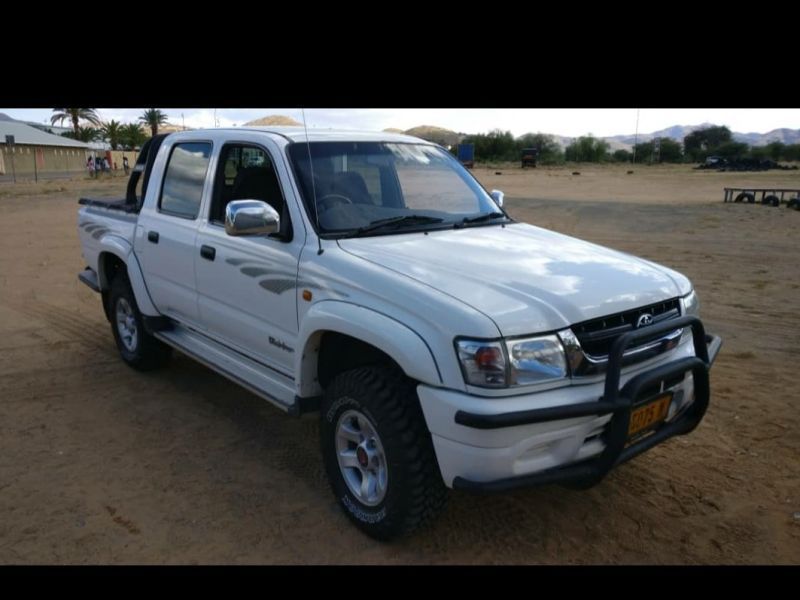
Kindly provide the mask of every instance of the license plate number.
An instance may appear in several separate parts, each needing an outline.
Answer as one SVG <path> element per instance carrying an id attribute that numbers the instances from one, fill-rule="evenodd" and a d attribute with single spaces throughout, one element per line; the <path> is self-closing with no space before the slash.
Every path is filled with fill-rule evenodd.
<path id="1" fill-rule="evenodd" d="M 672 395 L 673 394 L 669 393 L 661 396 L 650 402 L 633 410 L 631 414 L 628 436 L 632 436 L 664 420 L 667 415 Z"/>

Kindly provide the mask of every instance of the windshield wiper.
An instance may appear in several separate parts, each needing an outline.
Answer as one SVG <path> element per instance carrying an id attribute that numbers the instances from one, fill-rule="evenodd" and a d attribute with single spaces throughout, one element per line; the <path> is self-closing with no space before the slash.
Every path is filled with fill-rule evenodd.
<path id="1" fill-rule="evenodd" d="M 425 215 L 416 215 L 412 214 L 376 220 L 364 226 L 357 228 L 349 237 L 356 237 L 382 228 L 388 226 L 398 226 L 404 224 L 427 224 L 440 223 L 444 219 Z"/>
<path id="2" fill-rule="evenodd" d="M 484 214 L 473 217 L 467 217 L 460 221 L 464 224 L 477 223 L 487 221 L 494 219 L 503 217 L 504 218 L 507 216 L 501 212 L 492 212 L 490 213 Z"/>

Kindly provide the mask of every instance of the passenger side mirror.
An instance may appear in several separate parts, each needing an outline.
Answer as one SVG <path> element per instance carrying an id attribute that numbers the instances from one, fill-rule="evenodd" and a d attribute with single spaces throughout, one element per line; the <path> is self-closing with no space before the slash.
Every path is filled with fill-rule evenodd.
<path id="1" fill-rule="evenodd" d="M 504 193 L 499 190 L 492 190 L 490 194 L 491 196 L 499 207 L 502 207 L 504 202 Z"/>
<path id="2" fill-rule="evenodd" d="M 229 202 L 225 209 L 225 230 L 228 235 L 233 236 L 267 235 L 277 233 L 280 227 L 280 218 L 277 212 L 267 203 L 259 200 L 235 200 Z"/>

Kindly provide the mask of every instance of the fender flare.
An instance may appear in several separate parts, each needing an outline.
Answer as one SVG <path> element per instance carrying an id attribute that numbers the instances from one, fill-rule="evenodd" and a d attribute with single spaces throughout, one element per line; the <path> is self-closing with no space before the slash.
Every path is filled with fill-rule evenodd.
<path id="1" fill-rule="evenodd" d="M 129 280 L 138 306 L 141 313 L 148 316 L 159 316 L 160 314 L 152 302 L 146 286 L 141 268 L 130 243 L 126 240 L 117 236 L 104 236 L 100 242 L 97 270 L 98 280 L 101 290 L 106 291 L 110 289 L 111 282 L 106 279 L 104 260 L 106 255 L 110 254 L 115 256 L 125 264 Z"/>
<path id="2" fill-rule="evenodd" d="M 302 397 L 312 397 L 322 393 L 317 378 L 319 346 L 323 333 L 330 331 L 354 337 L 377 348 L 392 358 L 410 378 L 439 387 L 443 382 L 436 359 L 427 343 L 421 335 L 401 322 L 385 314 L 360 305 L 339 300 L 324 300 L 314 304 L 302 318 L 299 336 L 302 352 L 298 352 L 295 359 L 298 393 Z"/>

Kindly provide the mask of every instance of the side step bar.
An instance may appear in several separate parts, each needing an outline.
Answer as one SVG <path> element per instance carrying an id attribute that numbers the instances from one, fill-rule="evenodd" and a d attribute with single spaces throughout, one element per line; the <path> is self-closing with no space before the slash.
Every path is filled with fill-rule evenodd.
<path id="1" fill-rule="evenodd" d="M 96 272 L 87 266 L 83 272 L 79 273 L 78 279 L 87 286 L 94 291 L 100 293 L 101 290 Z"/>
<path id="2" fill-rule="evenodd" d="M 287 412 L 294 412 L 296 403 L 294 382 L 289 378 L 199 333 L 178 324 L 173 329 L 154 332 L 156 338 L 194 359 Z"/>

